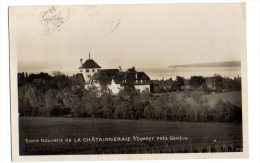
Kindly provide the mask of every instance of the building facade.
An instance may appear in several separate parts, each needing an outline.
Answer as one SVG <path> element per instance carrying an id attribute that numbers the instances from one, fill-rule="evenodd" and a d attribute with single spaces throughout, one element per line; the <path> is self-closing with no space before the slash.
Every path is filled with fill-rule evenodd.
<path id="1" fill-rule="evenodd" d="M 81 66 L 79 68 L 80 72 L 83 76 L 86 83 L 87 84 L 89 84 L 91 79 L 91 78 L 94 74 L 99 72 L 101 68 L 94 60 L 90 59 L 90 53 L 89 55 L 89 59 L 88 59 L 83 63 L 81 58 L 80 60 Z"/>
<path id="2" fill-rule="evenodd" d="M 86 88 L 93 86 L 95 86 L 99 89 L 109 89 L 115 94 L 119 93 L 119 91 L 125 87 L 131 87 L 137 90 L 144 91 L 146 91 L 145 90 L 150 92 L 150 84 L 151 84 L 149 76 L 144 72 L 140 72 L 136 71 L 135 67 L 133 67 L 124 72 L 122 70 L 120 66 L 119 69 L 101 69 L 101 66 L 100 66 L 93 60 L 89 58 L 89 59 L 82 63 L 82 59 L 81 58 L 81 63 L 80 72 L 83 76 L 86 84 Z"/>

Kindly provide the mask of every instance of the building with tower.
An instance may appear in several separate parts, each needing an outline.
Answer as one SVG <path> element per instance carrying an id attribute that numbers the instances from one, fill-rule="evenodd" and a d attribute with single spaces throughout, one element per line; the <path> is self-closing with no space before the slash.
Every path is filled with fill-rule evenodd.
<path id="1" fill-rule="evenodd" d="M 98 65 L 95 61 L 90 58 L 90 51 L 89 53 L 89 57 L 83 64 L 83 60 L 81 59 L 80 58 L 81 66 L 79 67 L 80 71 L 80 72 L 83 76 L 86 83 L 87 84 L 91 83 L 90 82 L 91 77 L 96 73 L 100 71 L 101 67 L 101 66 Z"/>
<path id="2" fill-rule="evenodd" d="M 139 72 L 133 67 L 126 70 L 128 71 L 123 72 L 121 67 L 120 65 L 118 69 L 101 69 L 101 65 L 100 67 L 95 61 L 90 58 L 90 52 L 89 55 L 89 59 L 88 59 L 83 63 L 81 58 L 81 63 L 80 72 L 83 76 L 86 84 L 85 86 L 86 90 L 88 87 L 95 86 L 99 89 L 108 89 L 112 91 L 112 93 L 117 94 L 122 88 L 127 87 L 131 87 L 137 90 L 143 91 L 145 90 L 150 91 L 150 84 L 151 84 L 149 76 L 144 72 Z"/>

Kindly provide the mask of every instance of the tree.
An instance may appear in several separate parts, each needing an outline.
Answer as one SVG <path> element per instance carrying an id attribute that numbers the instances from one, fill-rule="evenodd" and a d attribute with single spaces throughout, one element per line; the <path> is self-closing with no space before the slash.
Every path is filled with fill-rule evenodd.
<path id="1" fill-rule="evenodd" d="M 115 107 L 115 114 L 114 112 L 115 116 L 114 116 L 115 118 L 116 119 L 128 119 L 129 110 L 128 107 L 128 102 L 122 99 L 123 100 L 118 101 L 120 100 L 116 100 Z"/>
<path id="2" fill-rule="evenodd" d="M 28 100 L 29 106 L 30 108 L 31 106 L 31 115 L 35 116 L 39 116 L 40 114 L 40 109 L 36 91 L 36 88 L 31 86 L 32 85 L 27 85 L 20 89 L 21 91 L 20 90 L 20 95 L 22 95 Z M 24 93 L 23 91 L 22 89 L 24 89 Z M 22 94 L 23 93 L 25 94 Z"/>
<path id="3" fill-rule="evenodd" d="M 57 105 L 57 101 L 56 97 L 57 91 L 52 89 L 51 89 L 47 91 L 44 96 L 45 106 L 46 110 L 45 108 L 45 114 L 46 116 L 50 116 L 51 114 L 51 110 L 55 108 L 54 107 Z"/>
<path id="4" fill-rule="evenodd" d="M 22 94 L 21 96 L 21 93 L 19 93 L 18 98 L 19 99 L 18 102 L 19 109 L 18 110 L 20 116 L 26 116 L 31 114 L 31 112 L 32 108 L 28 99 L 29 98 L 25 98 Z"/>
<path id="5" fill-rule="evenodd" d="M 26 78 L 28 82 L 31 82 L 36 79 L 42 79 L 48 81 L 52 79 L 52 78 L 48 73 L 44 73 L 42 72 L 38 74 L 31 74 Z"/>
<path id="6" fill-rule="evenodd" d="M 205 83 L 205 79 L 201 76 L 192 76 L 189 81 L 189 85 L 193 88 L 195 88 L 195 89 L 200 87 L 201 85 Z"/>
<path id="7" fill-rule="evenodd" d="M 129 105 L 129 115 L 131 119 L 141 119 L 143 114 L 143 110 L 144 106 L 143 108 L 142 103 L 139 97 L 134 97 L 130 100 Z"/>
<path id="8" fill-rule="evenodd" d="M 93 87 L 89 87 L 86 91 L 83 92 L 82 102 L 85 112 L 85 116 L 90 116 L 94 118 L 95 117 L 101 117 L 102 110 L 101 105 L 101 100 L 99 91 L 97 87 L 91 86 Z"/>
<path id="9" fill-rule="evenodd" d="M 51 72 L 53 76 L 60 76 L 65 74 L 60 71 L 53 71 Z"/>
<path id="10" fill-rule="evenodd" d="M 193 97 L 193 102 L 194 102 L 191 106 L 192 110 L 193 108 L 194 116 L 194 120 L 197 121 L 207 121 L 207 116 L 210 106 L 209 107 L 207 99 L 202 97 L 203 96 L 197 96 Z"/>
<path id="11" fill-rule="evenodd" d="M 168 96 L 169 95 L 165 95 L 158 97 L 155 101 L 151 103 L 151 114 L 152 118 L 158 120 L 162 119 L 166 120 L 168 119 L 168 115 L 170 111 L 169 107 L 168 106 L 168 101 L 169 103 Z"/>
<path id="12" fill-rule="evenodd" d="M 114 106 L 114 99 L 113 95 L 109 92 L 105 93 L 101 96 L 101 104 L 103 116 L 106 118 L 113 118 L 114 116 L 115 109 Z"/>
<path id="13" fill-rule="evenodd" d="M 168 106 L 170 108 L 169 119 L 177 121 L 181 121 L 185 120 L 187 114 L 187 110 L 190 106 L 189 107 L 186 99 L 185 97 L 184 99 L 184 96 L 172 94 L 173 95 L 169 95 L 169 99 Z"/>
<path id="14" fill-rule="evenodd" d="M 140 92 L 140 99 L 143 101 L 151 101 L 151 99 L 153 95 L 150 93 L 149 89 L 146 89 Z"/>
<path id="15" fill-rule="evenodd" d="M 176 76 L 176 83 L 177 81 L 178 90 L 181 90 L 181 87 L 185 85 L 185 78 L 178 76 Z"/>
<path id="16" fill-rule="evenodd" d="M 224 114 L 226 114 L 226 110 L 225 112 L 226 108 L 225 103 L 222 99 L 219 99 L 215 104 L 213 108 L 210 113 L 211 113 L 211 117 L 212 116 L 214 121 L 224 121 Z"/>
<path id="17" fill-rule="evenodd" d="M 60 75 L 62 76 L 54 76 L 51 81 L 51 83 L 54 89 L 58 89 L 61 90 L 67 87 L 71 87 L 71 80 L 67 77 L 64 75 Z"/>
<path id="18" fill-rule="evenodd" d="M 213 108 L 211 113 L 214 118 L 215 121 L 230 122 L 241 122 L 242 120 L 242 110 L 241 108 L 234 105 L 229 102 L 230 101 L 224 102 L 223 100 L 219 99 L 215 104 Z"/>
<path id="19" fill-rule="evenodd" d="M 75 116 L 80 116 L 80 112 L 81 113 L 83 108 L 81 103 L 81 99 L 79 95 L 75 92 L 69 88 L 65 88 L 64 90 L 58 91 L 58 93 L 56 97 L 57 98 L 57 102 L 61 104 L 63 104 L 59 106 L 64 106 L 59 111 L 55 109 L 53 113 L 54 114 L 59 114 L 63 113 L 63 115 L 69 114 L 73 114 Z"/>

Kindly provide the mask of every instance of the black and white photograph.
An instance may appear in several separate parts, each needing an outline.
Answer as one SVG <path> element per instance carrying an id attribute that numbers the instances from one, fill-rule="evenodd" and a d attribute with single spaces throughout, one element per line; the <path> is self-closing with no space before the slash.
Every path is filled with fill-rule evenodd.
<path id="1" fill-rule="evenodd" d="M 247 141 L 247 95 L 246 64 L 246 12 L 244 3 L 174 3 L 170 4 L 131 4 L 89 5 L 9 6 L 10 65 L 11 75 L 11 91 L 12 141 L 13 159 L 19 161 L 19 157 L 34 156 L 89 156 L 110 155 L 149 157 L 155 154 L 173 158 L 179 154 L 191 155 L 197 157 L 202 156 L 197 154 L 210 154 L 210 158 L 217 154 L 222 154 L 229 158 L 240 157 L 247 157 L 248 148 Z"/>

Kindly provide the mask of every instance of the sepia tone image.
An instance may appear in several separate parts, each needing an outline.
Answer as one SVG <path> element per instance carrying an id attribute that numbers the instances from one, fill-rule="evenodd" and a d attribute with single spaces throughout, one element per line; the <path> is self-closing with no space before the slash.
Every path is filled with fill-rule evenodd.
<path id="1" fill-rule="evenodd" d="M 14 152 L 19 156 L 59 155 L 134 154 L 222 153 L 244 153 L 246 148 L 245 143 L 245 130 L 247 108 L 244 99 L 246 95 L 245 89 L 246 35 L 245 5 L 240 3 L 185 4 L 149 4 L 60 6 L 22 6 L 9 8 L 9 18 L 12 96 L 12 143 Z"/>

